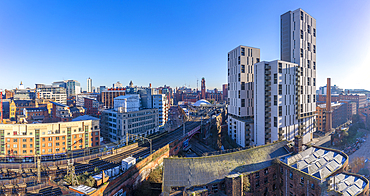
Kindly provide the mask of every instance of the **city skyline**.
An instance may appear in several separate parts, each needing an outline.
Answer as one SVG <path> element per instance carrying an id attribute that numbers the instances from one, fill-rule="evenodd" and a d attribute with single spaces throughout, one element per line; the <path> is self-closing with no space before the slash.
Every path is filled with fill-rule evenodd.
<path id="1" fill-rule="evenodd" d="M 0 28 L 8 30 L 0 33 L 1 74 L 0 81 L 0 89 L 12 89 L 17 87 L 21 80 L 28 87 L 33 88 L 36 83 L 50 84 L 55 81 L 71 79 L 79 81 L 83 90 L 87 90 L 85 80 L 90 77 L 94 80 L 94 86 L 109 86 L 118 81 L 125 85 L 132 80 L 137 86 L 148 86 L 150 82 L 154 86 L 168 85 L 172 87 L 189 86 L 194 89 L 200 86 L 200 79 L 205 76 L 207 89 L 220 88 L 227 82 L 227 58 L 224 54 L 239 45 L 261 48 L 261 61 L 268 61 L 279 58 L 280 51 L 279 30 L 279 21 L 275 17 L 288 10 L 301 8 L 319 19 L 318 28 L 318 54 L 317 86 L 324 86 L 326 77 L 331 77 L 334 84 L 344 88 L 367 88 L 366 83 L 370 82 L 366 77 L 367 65 L 370 61 L 365 55 L 369 52 L 367 45 L 370 41 L 366 36 L 366 28 L 361 25 L 369 22 L 370 18 L 366 13 L 370 3 L 363 1 L 354 3 L 350 2 L 324 2 L 314 1 L 310 3 L 289 1 L 283 3 L 277 2 L 237 2 L 233 4 L 218 1 L 213 3 L 205 2 L 154 2 L 144 4 L 139 2 L 118 2 L 109 4 L 85 2 L 48 2 L 44 3 L 24 2 L 0 2 Z M 264 13 L 260 12 L 259 7 L 264 7 Z M 356 48 L 348 51 L 347 48 Z"/>

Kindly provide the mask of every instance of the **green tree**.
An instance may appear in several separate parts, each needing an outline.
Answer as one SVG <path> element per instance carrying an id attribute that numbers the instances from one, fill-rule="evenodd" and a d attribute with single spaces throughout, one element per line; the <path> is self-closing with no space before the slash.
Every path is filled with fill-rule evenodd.
<path id="1" fill-rule="evenodd" d="M 250 191 L 250 184 L 249 179 L 247 175 L 242 175 L 241 178 L 242 176 L 243 184 L 243 195 L 245 195 L 247 194 L 245 193 Z"/>

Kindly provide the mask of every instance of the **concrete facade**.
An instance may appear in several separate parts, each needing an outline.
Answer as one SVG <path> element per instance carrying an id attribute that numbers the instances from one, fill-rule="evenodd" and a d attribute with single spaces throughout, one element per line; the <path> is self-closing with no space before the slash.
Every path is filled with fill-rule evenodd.
<path id="1" fill-rule="evenodd" d="M 296 135 L 302 135 L 304 141 L 310 141 L 314 131 L 311 126 L 304 131 L 300 128 L 297 115 L 299 115 L 297 99 L 297 85 L 298 79 L 297 75 L 299 70 L 298 65 L 290 62 L 281 61 L 275 60 L 276 61 L 255 63 L 255 69 L 254 96 L 255 100 L 254 107 L 254 129 L 255 131 L 253 136 L 255 141 L 254 145 L 262 145 L 279 140 L 293 140 Z M 315 102 L 315 99 L 310 101 Z"/>
<path id="2" fill-rule="evenodd" d="M 293 11 L 289 11 L 281 16 L 281 60 L 298 64 L 299 70 L 297 89 L 298 112 L 297 116 L 301 134 L 305 136 L 310 134 L 315 131 L 316 121 L 315 115 L 316 111 L 316 105 L 314 100 L 316 99 L 316 32 L 316 20 L 306 12 L 301 9 L 298 9 Z M 310 141 L 310 137 L 304 137 L 302 142 L 306 143 Z"/>
<path id="3" fill-rule="evenodd" d="M 246 46 L 239 46 L 228 53 L 228 101 L 227 99 L 228 107 L 228 133 L 232 139 L 236 141 L 238 145 L 243 147 L 252 145 L 254 142 L 253 138 L 247 136 L 250 136 L 253 128 L 253 114 L 254 116 L 253 107 L 254 101 L 253 97 L 254 67 L 254 63 L 258 63 L 260 60 L 260 49 Z"/>
<path id="4" fill-rule="evenodd" d="M 144 109 L 144 110 L 128 112 L 123 112 L 112 110 L 104 110 L 102 113 L 102 119 L 101 123 L 102 127 L 102 136 L 107 138 L 111 141 L 114 142 L 126 139 L 126 133 L 138 135 L 145 136 L 152 134 L 159 131 L 159 126 L 158 116 L 159 114 L 158 109 Z"/>

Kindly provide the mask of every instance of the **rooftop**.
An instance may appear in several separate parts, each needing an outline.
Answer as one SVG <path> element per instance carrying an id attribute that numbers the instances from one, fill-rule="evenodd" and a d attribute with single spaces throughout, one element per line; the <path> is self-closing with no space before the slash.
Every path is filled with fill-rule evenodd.
<path id="1" fill-rule="evenodd" d="M 69 186 L 69 188 L 78 192 L 82 193 L 86 195 L 88 195 L 96 191 L 96 188 L 93 188 L 88 186 L 82 185 L 78 185 L 80 186 Z"/>
<path id="2" fill-rule="evenodd" d="M 337 152 L 313 147 L 309 148 L 295 155 L 291 155 L 281 158 L 280 160 L 285 163 L 292 167 L 317 178 L 321 180 L 325 179 L 337 170 L 340 169 L 347 159 L 347 158 L 343 156 Z"/>
<path id="3" fill-rule="evenodd" d="M 206 184 L 220 180 L 231 174 L 257 171 L 272 165 L 272 159 L 278 157 L 289 154 L 284 147 L 287 143 L 287 141 L 283 141 L 236 152 L 219 155 L 193 158 L 168 158 L 164 159 L 163 182 L 163 186 L 166 190 L 171 187 L 187 187 Z"/>
<path id="4" fill-rule="evenodd" d="M 196 101 L 193 105 L 193 106 L 197 106 L 198 107 L 204 105 L 211 105 L 211 103 L 204 99 L 203 99 Z"/>
<path id="5" fill-rule="evenodd" d="M 127 95 L 122 95 L 114 98 L 115 100 L 117 99 L 121 99 L 136 98 L 141 96 L 138 94 L 131 94 Z"/>
<path id="6" fill-rule="evenodd" d="M 344 174 L 342 173 L 331 177 L 329 182 L 331 190 L 335 189 L 335 191 L 337 191 L 343 194 L 343 196 L 351 196 L 356 195 L 362 192 L 368 183 L 368 182 L 363 179 L 362 179 L 357 176 L 349 174 Z M 335 182 L 335 186 L 334 185 Z"/>
<path id="7" fill-rule="evenodd" d="M 63 107 L 70 107 L 67 105 L 55 102 L 50 101 L 50 103 L 51 103 L 58 106 Z"/>
<path id="8" fill-rule="evenodd" d="M 82 116 L 77 117 L 71 120 L 73 121 L 77 121 L 90 120 L 99 120 L 99 118 L 93 117 L 88 115 L 84 115 Z"/>
<path id="9" fill-rule="evenodd" d="M 332 102 L 331 105 L 331 107 L 336 107 L 344 104 L 345 103 Z M 322 108 L 326 108 L 326 104 L 320 104 L 319 107 Z"/>

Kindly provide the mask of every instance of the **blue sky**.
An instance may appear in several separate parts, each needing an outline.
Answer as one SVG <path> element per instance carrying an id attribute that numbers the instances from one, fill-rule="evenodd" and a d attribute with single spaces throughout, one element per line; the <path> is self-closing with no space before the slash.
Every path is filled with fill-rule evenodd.
<path id="1" fill-rule="evenodd" d="M 150 83 L 154 86 L 168 85 L 172 87 L 187 85 L 196 88 L 196 80 L 205 77 L 207 88 L 221 88 L 222 84 L 227 83 L 227 52 L 240 45 L 256 47 L 261 49 L 261 60 L 274 60 L 280 58 L 280 15 L 287 11 L 301 8 L 317 19 L 317 79 L 319 87 L 324 85 L 327 77 L 332 77 L 332 83 L 344 88 L 369 88 L 370 78 L 368 74 L 370 63 L 370 40 L 369 31 L 370 25 L 369 1 L 315 1 L 201 1 L 197 0 L 175 1 L 92 1 L 48 1 L 20 1 L 2 0 L 0 4 L 0 89 L 16 88 L 21 80 L 28 87 L 34 88 L 35 83 L 51 84 L 54 80 L 73 79 L 80 81 L 82 89 L 86 90 L 86 79 L 90 76 L 93 80 L 93 86 L 109 86 L 118 81 L 127 85 L 132 79 L 135 85 L 146 86 Z"/>

